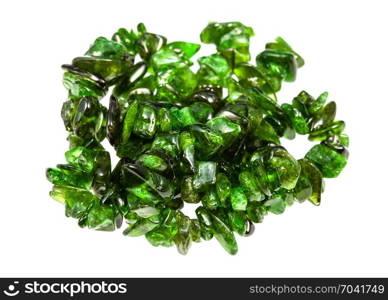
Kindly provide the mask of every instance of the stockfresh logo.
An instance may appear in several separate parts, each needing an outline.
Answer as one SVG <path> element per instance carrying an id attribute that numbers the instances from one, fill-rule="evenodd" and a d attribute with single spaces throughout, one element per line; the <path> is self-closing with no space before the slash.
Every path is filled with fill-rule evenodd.
<path id="1" fill-rule="evenodd" d="M 14 281 L 12 285 L 11 283 L 8 287 L 8 289 L 3 291 L 4 294 L 11 297 L 18 295 L 21 292 L 17 289 L 17 285 L 20 283 L 18 281 Z"/>
<path id="2" fill-rule="evenodd" d="M 24 288 L 18 281 L 14 281 L 13 284 L 10 284 L 7 289 L 2 292 L 7 296 L 12 297 L 16 296 L 20 293 L 29 294 L 66 294 L 72 297 L 78 294 L 123 294 L 127 293 L 127 283 L 109 283 L 104 281 L 100 282 L 91 283 L 83 281 L 79 282 L 68 283 L 50 282 L 51 283 L 34 281 L 24 283 Z"/>

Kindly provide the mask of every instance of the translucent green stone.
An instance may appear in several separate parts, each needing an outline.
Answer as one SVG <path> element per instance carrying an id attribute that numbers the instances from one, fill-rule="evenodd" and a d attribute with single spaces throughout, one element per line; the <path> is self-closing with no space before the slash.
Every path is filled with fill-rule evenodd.
<path id="1" fill-rule="evenodd" d="M 181 187 L 181 196 L 183 201 L 189 203 L 197 203 L 200 201 L 200 197 L 198 193 L 195 189 L 193 183 L 193 178 L 191 177 L 186 177 L 182 180 Z"/>
<path id="2" fill-rule="evenodd" d="M 90 56 L 111 59 L 118 59 L 116 60 L 124 59 L 126 58 L 128 54 L 126 48 L 122 45 L 114 41 L 109 40 L 103 37 L 100 37 L 95 40 L 93 44 L 85 54 L 86 56 Z"/>
<path id="3" fill-rule="evenodd" d="M 237 243 L 234 236 L 233 232 L 222 219 L 218 216 L 214 214 L 210 213 L 211 214 L 212 222 L 212 226 L 214 233 L 215 238 L 216 238 L 221 245 L 229 254 L 234 255 L 237 253 L 238 249 Z"/>
<path id="4" fill-rule="evenodd" d="M 48 168 L 46 171 L 46 176 L 48 180 L 52 183 L 56 185 L 66 185 L 81 188 L 87 189 L 91 187 L 92 179 L 91 175 L 83 171 L 76 169 L 69 165 L 58 165 L 57 168 Z"/>
<path id="5" fill-rule="evenodd" d="M 190 59 L 193 56 L 199 51 L 201 47 L 199 44 L 185 42 L 179 41 L 175 41 L 177 42 L 173 42 L 166 45 L 167 48 L 172 50 L 178 53 L 183 53 L 183 54 L 186 59 Z"/>
<path id="6" fill-rule="evenodd" d="M 104 206 L 96 203 L 90 209 L 85 217 L 85 225 L 90 228 L 101 231 L 113 231 L 116 229 L 115 222 L 115 212 L 113 208 L 108 206 Z"/>
<path id="7" fill-rule="evenodd" d="M 134 121 L 133 128 L 133 132 L 137 135 L 143 138 L 152 138 L 155 133 L 157 128 L 156 125 L 156 113 L 155 109 L 151 106 L 147 105 L 144 105 L 140 107 L 136 120 Z M 124 129 L 125 127 L 125 122 L 124 124 Z"/>
<path id="8" fill-rule="evenodd" d="M 104 88 L 99 84 L 97 82 L 85 77 L 69 72 L 65 72 L 63 76 L 63 83 L 65 87 L 69 92 L 69 97 L 73 99 L 75 98 L 78 99 L 84 97 L 91 96 L 96 98 L 100 98 L 104 96 L 105 92 Z"/>
<path id="9" fill-rule="evenodd" d="M 245 188 L 243 187 L 236 187 L 231 189 L 231 195 L 230 197 L 231 201 L 231 205 L 233 209 L 234 210 L 241 211 L 245 211 L 248 203 L 248 200 L 245 194 Z"/>
<path id="10" fill-rule="evenodd" d="M 210 210 L 213 210 L 220 206 L 220 202 L 217 193 L 217 192 L 213 185 L 212 187 L 210 187 L 201 199 L 201 202 L 204 207 Z"/>
<path id="11" fill-rule="evenodd" d="M 322 144 L 319 144 L 312 147 L 305 156 L 305 158 L 312 162 L 322 173 L 323 177 L 329 178 L 333 178 L 338 176 L 346 165 L 347 159 L 338 153 L 334 150 Z"/>
<path id="12" fill-rule="evenodd" d="M 118 80 L 121 77 L 125 75 L 130 66 L 129 62 L 123 62 L 123 61 L 104 58 L 78 57 L 72 60 L 72 65 L 80 69 L 91 73 L 105 80 L 109 84 L 111 84 Z"/>
<path id="13" fill-rule="evenodd" d="M 191 245 L 192 239 L 191 241 L 191 236 L 190 232 L 191 224 L 190 218 L 184 215 L 180 212 L 178 212 L 177 215 L 177 219 L 178 231 L 174 238 L 174 241 L 178 251 L 181 254 L 186 255 Z"/>
<path id="14" fill-rule="evenodd" d="M 316 166 L 311 162 L 307 159 L 300 159 L 299 162 L 301 166 L 301 174 L 296 187 L 295 186 L 296 195 L 298 200 L 302 200 L 308 199 L 315 205 L 320 205 L 321 199 L 321 194 L 323 191 L 323 183 L 322 174 Z"/>
<path id="15" fill-rule="evenodd" d="M 226 206 L 226 201 L 229 197 L 231 193 L 231 183 L 227 176 L 223 173 L 219 173 L 218 171 L 216 178 L 216 189 L 218 197 L 223 205 L 224 206 Z"/>
<path id="16" fill-rule="evenodd" d="M 198 161 L 197 171 L 194 177 L 193 183 L 193 187 L 196 189 L 202 189 L 208 185 L 213 184 L 216 182 L 216 175 L 217 163 L 216 163 L 212 161 L 200 161 L 199 163 Z"/>
<path id="17" fill-rule="evenodd" d="M 254 201 L 255 202 L 249 202 L 247 206 L 246 213 L 247 211 L 247 218 L 253 222 L 256 223 L 260 223 L 263 221 L 264 217 L 267 213 L 267 208 L 262 203 Z"/>
<path id="18" fill-rule="evenodd" d="M 198 59 L 198 62 L 200 66 L 197 75 L 201 84 L 207 84 L 218 85 L 225 86 L 225 78 L 229 72 L 229 66 L 227 60 L 219 54 L 214 54 L 209 56 L 205 56 Z"/>
<path id="19" fill-rule="evenodd" d="M 243 212 L 237 211 L 231 211 L 228 213 L 229 221 L 229 222 L 233 231 L 238 233 L 239 235 L 244 236 L 246 232 L 247 228 L 245 215 Z"/>
<path id="20" fill-rule="evenodd" d="M 209 212 L 203 207 L 198 207 L 195 212 L 199 222 L 200 226 L 200 231 L 201 237 L 205 240 L 210 240 L 213 236 L 213 232 L 212 227 L 213 223 L 212 218 Z"/>
<path id="21" fill-rule="evenodd" d="M 222 136 L 224 147 L 227 147 L 231 145 L 238 137 L 241 132 L 241 127 L 237 124 L 224 117 L 215 117 L 207 122 L 206 124 L 209 128 L 218 133 Z"/>
<path id="22" fill-rule="evenodd" d="M 256 61 L 257 65 L 262 65 L 276 76 L 280 77 L 284 80 L 290 82 L 295 81 L 296 77 L 297 69 L 297 63 L 295 57 L 292 53 L 278 50 L 274 50 L 270 49 L 271 50 L 266 50 L 261 53 L 256 57 Z"/>
<path id="23" fill-rule="evenodd" d="M 140 156 L 137 161 L 147 167 L 158 171 L 165 171 L 168 167 L 167 163 L 160 157 L 156 155 L 150 154 L 144 154 Z"/>

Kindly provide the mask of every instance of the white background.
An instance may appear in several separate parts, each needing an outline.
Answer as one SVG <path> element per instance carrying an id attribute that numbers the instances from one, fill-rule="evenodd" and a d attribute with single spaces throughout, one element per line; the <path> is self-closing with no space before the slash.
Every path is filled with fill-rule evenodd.
<path id="1" fill-rule="evenodd" d="M 1 134 L 0 179 L 0 276 L 277 276 L 388 276 L 388 218 L 387 175 L 388 101 L 387 97 L 388 67 L 387 5 L 385 1 L 197 1 L 0 1 L 0 65 L 1 101 L 0 130 Z M 110 37 L 118 27 L 134 28 L 138 22 L 144 22 L 149 31 L 166 35 L 170 41 L 179 40 L 199 42 L 199 33 L 208 21 L 240 21 L 254 28 L 256 35 L 250 42 L 253 56 L 264 48 L 265 43 L 281 35 L 306 59 L 306 65 L 300 70 L 296 83 L 285 84 L 279 96 L 281 102 L 290 101 L 302 88 L 316 96 L 327 89 L 338 106 L 338 118 L 346 121 L 351 143 L 349 164 L 339 178 L 327 180 L 321 207 L 315 207 L 309 203 L 296 204 L 280 216 L 269 215 L 250 238 L 238 237 L 239 254 L 230 257 L 214 240 L 193 245 L 187 256 L 180 256 L 174 248 L 154 248 L 143 238 L 126 238 L 120 232 L 106 233 L 77 228 L 76 220 L 65 218 L 64 207 L 47 196 L 52 185 L 45 180 L 45 168 L 65 161 L 63 154 L 67 148 L 66 135 L 60 116 L 60 108 L 67 95 L 62 83 L 61 64 L 70 62 L 73 57 L 82 55 L 97 36 Z M 303 136 L 286 144 L 293 155 L 300 159 L 311 145 Z M 200 55 L 209 54 L 214 48 L 204 47 Z"/>

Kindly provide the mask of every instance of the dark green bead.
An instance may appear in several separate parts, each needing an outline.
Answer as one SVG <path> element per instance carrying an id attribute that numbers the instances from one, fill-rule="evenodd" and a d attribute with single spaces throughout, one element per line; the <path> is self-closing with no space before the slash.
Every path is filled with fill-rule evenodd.
<path id="1" fill-rule="evenodd" d="M 318 113 L 324 105 L 325 104 L 328 97 L 328 92 L 323 92 L 325 93 L 320 94 L 316 100 L 308 107 L 309 114 L 314 115 Z"/>
<path id="2" fill-rule="evenodd" d="M 77 108 L 77 111 L 74 117 L 72 126 L 75 134 L 80 137 L 86 140 L 93 138 L 99 141 L 103 140 L 106 134 L 107 113 L 107 109 L 99 103 L 99 101 L 95 98 L 89 97 L 85 97 L 81 99 Z"/>
<path id="3" fill-rule="evenodd" d="M 109 152 L 105 151 L 98 151 L 96 154 L 95 159 L 94 176 L 93 181 L 92 188 L 95 194 L 99 196 L 103 196 L 107 190 L 108 189 L 111 171 L 111 161 Z"/>
<path id="4" fill-rule="evenodd" d="M 122 143 L 126 143 L 130 137 L 135 125 L 135 121 L 137 121 L 137 119 L 139 108 L 139 104 L 137 100 L 133 100 L 128 106 L 122 126 L 121 141 Z M 136 124 L 138 126 L 136 130 L 140 131 L 140 135 L 142 131 L 142 124 L 145 128 L 148 125 L 141 123 L 140 119 Z M 145 113 L 144 110 L 140 112 L 146 114 L 144 122 L 145 124 L 147 121 L 146 117 L 147 117 L 146 111 Z M 143 118 L 143 115 L 140 115 L 139 118 Z M 153 131 L 156 129 L 152 129 Z M 152 112 L 151 115 L 152 117 Z"/>
<path id="5" fill-rule="evenodd" d="M 197 243 L 201 241 L 201 230 L 199 221 L 196 219 L 191 219 L 190 234 L 191 239 L 193 242 L 197 242 Z"/>
<path id="6" fill-rule="evenodd" d="M 200 66 L 197 75 L 201 84 L 219 85 L 224 86 L 225 84 L 225 78 L 229 72 L 229 66 L 227 60 L 219 54 L 214 54 L 209 56 L 205 56 L 198 59 L 198 62 Z"/>
<path id="7" fill-rule="evenodd" d="M 254 35 L 253 29 L 250 27 L 248 27 L 239 22 L 232 22 L 220 23 L 212 22 L 207 25 L 207 27 L 201 32 L 200 36 L 201 42 L 206 43 L 211 43 L 218 44 L 223 35 L 237 28 L 240 31 L 250 36 Z"/>
<path id="8" fill-rule="evenodd" d="M 280 77 L 284 80 L 290 82 L 295 81 L 296 77 L 297 69 L 297 63 L 295 57 L 292 53 L 278 50 L 274 50 L 270 49 L 271 50 L 266 50 L 262 52 L 256 57 L 256 61 L 257 65 L 262 65 L 275 75 Z"/>
<path id="9" fill-rule="evenodd" d="M 219 200 L 220 198 L 220 203 L 224 206 L 226 206 L 226 201 L 229 197 L 231 193 L 231 183 L 227 176 L 223 173 L 217 173 L 216 178 L 216 189 Z"/>
<path id="10" fill-rule="evenodd" d="M 175 103 L 182 99 L 189 97 L 193 92 L 197 85 L 197 79 L 194 73 L 187 67 L 181 67 L 174 69 L 170 69 L 158 75 L 157 81 L 158 85 L 156 95 L 160 102 L 161 101 L 169 103 Z"/>
<path id="11" fill-rule="evenodd" d="M 196 120 L 200 123 L 204 123 L 209 120 L 213 118 L 214 111 L 213 107 L 208 103 L 202 102 L 196 102 L 190 105 L 190 111 L 194 118 Z"/>
<path id="12" fill-rule="evenodd" d="M 152 230 L 159 225 L 160 221 L 160 220 L 159 216 L 151 216 L 151 217 L 139 219 L 136 223 L 128 227 L 123 233 L 124 235 L 129 236 L 135 237 L 139 236 L 144 235 Z"/>
<path id="13" fill-rule="evenodd" d="M 103 97 L 106 91 L 103 86 L 96 81 L 86 77 L 70 72 L 65 72 L 63 76 L 63 83 L 65 87 L 69 92 L 69 97 L 72 99 L 79 99 L 83 97 L 91 96 L 92 97 L 99 98 Z"/>
<path id="14" fill-rule="evenodd" d="M 195 157 L 194 159 L 195 153 L 195 140 L 191 133 L 187 131 L 183 131 L 179 136 L 179 146 L 183 157 L 185 162 L 189 165 L 191 170 L 195 172 Z"/>
<path id="15" fill-rule="evenodd" d="M 326 126 L 318 127 L 309 133 L 309 140 L 314 141 L 322 141 L 327 140 L 330 136 L 337 135 L 341 135 L 343 131 L 345 128 L 345 122 L 341 121 L 334 121 Z"/>
<path id="16" fill-rule="evenodd" d="M 77 168 L 86 172 L 90 172 L 94 169 L 95 165 L 96 151 L 85 147 L 83 146 L 79 146 L 71 149 L 66 152 L 65 153 L 66 161 L 71 165 L 76 168 Z"/>
<path id="17" fill-rule="evenodd" d="M 220 206 L 220 201 L 218 197 L 217 192 L 214 186 L 211 186 L 204 195 L 201 199 L 201 202 L 204 207 L 210 210 L 213 210 Z"/>
<path id="18" fill-rule="evenodd" d="M 213 236 L 212 224 L 213 224 L 211 216 L 209 212 L 203 207 L 199 207 L 195 210 L 200 226 L 201 233 L 200 231 L 201 237 L 205 240 L 210 240 Z"/>
<path id="19" fill-rule="evenodd" d="M 283 213 L 286 207 L 286 202 L 282 194 L 276 194 L 272 195 L 270 199 L 269 199 L 264 202 L 264 206 L 266 207 L 268 211 L 274 214 L 279 214 Z"/>
<path id="20" fill-rule="evenodd" d="M 168 164 L 166 163 L 164 159 L 159 156 L 152 154 L 143 154 L 138 158 L 137 162 L 142 164 L 148 168 L 158 171 L 164 171 L 168 168 Z"/>
<path id="21" fill-rule="evenodd" d="M 221 135 L 207 127 L 202 125 L 197 124 L 190 127 L 190 131 L 195 138 L 195 142 L 196 156 L 200 159 L 208 159 L 218 151 L 223 145 L 224 141 Z"/>
<path id="22" fill-rule="evenodd" d="M 182 53 L 186 59 L 190 59 L 193 56 L 199 51 L 201 47 L 199 44 L 185 42 L 179 41 L 175 41 L 177 42 L 173 42 L 166 45 L 167 48 L 172 50 L 178 53 Z"/>
<path id="23" fill-rule="evenodd" d="M 114 209 L 111 207 L 102 205 L 95 203 L 90 209 L 85 217 L 86 218 L 85 223 L 86 226 L 95 230 L 104 231 L 113 231 L 116 229 L 115 222 L 116 215 Z"/>
<path id="24" fill-rule="evenodd" d="M 234 235 L 232 231 L 222 219 L 218 216 L 214 214 L 210 213 L 212 220 L 212 226 L 214 233 L 215 238 L 216 238 L 221 245 L 229 254 L 234 255 L 237 253 L 238 249 L 237 243 L 235 239 Z"/>
<path id="25" fill-rule="evenodd" d="M 294 193 L 299 201 L 303 201 L 307 199 L 315 205 L 320 205 L 321 199 L 321 194 L 323 191 L 323 183 L 322 174 L 319 170 L 313 163 L 306 159 L 300 159 L 299 162 L 301 166 L 301 174 L 295 189 Z"/>
<path id="26" fill-rule="evenodd" d="M 191 224 L 190 218 L 184 215 L 180 212 L 178 212 L 177 215 L 177 219 L 178 231 L 174 238 L 174 241 L 178 251 L 181 254 L 186 255 L 191 245 L 192 239 L 191 241 L 191 236 L 190 232 Z"/>
<path id="27" fill-rule="evenodd" d="M 247 224 L 246 220 L 245 215 L 243 212 L 239 211 L 230 211 L 229 213 L 228 211 L 229 222 L 231 226 L 233 231 L 237 232 L 239 235 L 244 236 L 247 230 Z"/>
<path id="28" fill-rule="evenodd" d="M 147 240 L 154 246 L 159 246 L 170 247 L 174 245 L 174 238 L 178 232 L 177 214 L 173 209 L 166 208 L 161 212 L 160 217 L 162 221 L 158 227 L 151 231 L 146 234 Z"/>
<path id="29" fill-rule="evenodd" d="M 255 201 L 253 202 L 249 202 L 246 210 L 248 219 L 255 223 L 260 223 L 263 221 L 264 217 L 267 213 L 267 209 L 266 208 L 262 203 Z"/>
<path id="30" fill-rule="evenodd" d="M 46 176 L 48 180 L 52 183 L 56 185 L 66 185 L 81 188 L 88 189 L 91 187 L 92 179 L 91 175 L 83 171 L 76 169 L 69 165 L 58 165 L 57 168 L 48 168 L 46 171 Z"/>
<path id="31" fill-rule="evenodd" d="M 181 187 L 181 196 L 183 201 L 189 203 L 197 203 L 200 201 L 200 197 L 198 193 L 194 188 L 193 182 L 193 178 L 191 177 L 186 177 L 182 180 Z"/>
<path id="32" fill-rule="evenodd" d="M 193 64 L 188 60 L 186 58 L 183 52 L 177 52 L 167 47 L 164 47 L 152 55 L 150 63 L 152 67 L 154 72 L 158 73 L 169 69 L 178 68 L 185 66 L 189 66 Z"/>
<path id="33" fill-rule="evenodd" d="M 146 32 L 141 35 L 137 41 L 137 50 L 142 59 L 147 60 L 155 53 L 158 51 L 166 44 L 167 40 L 166 38 L 160 35 L 155 34 L 147 32 Z"/>
<path id="34" fill-rule="evenodd" d="M 197 166 L 197 170 L 193 180 L 193 187 L 198 190 L 206 187 L 211 184 L 214 184 L 216 181 L 216 177 L 217 163 L 212 161 L 200 161 Z"/>
<path id="35" fill-rule="evenodd" d="M 347 159 L 338 153 L 334 150 L 322 144 L 314 145 L 305 156 L 305 158 L 312 162 L 322 173 L 323 177 L 329 178 L 333 178 L 338 176 L 341 172 L 347 163 Z"/>
<path id="36" fill-rule="evenodd" d="M 133 132 L 140 137 L 149 139 L 153 137 L 155 133 L 157 128 L 156 125 L 156 112 L 154 108 L 152 106 L 148 105 L 144 105 L 139 108 L 138 114 L 137 112 L 137 117 L 133 124 Z M 125 127 L 125 121 L 124 123 L 124 129 Z"/>
<path id="37" fill-rule="evenodd" d="M 305 118 L 309 118 L 311 116 L 309 111 L 309 107 L 316 101 L 312 96 L 305 91 L 302 91 L 293 99 L 292 104 L 296 109 L 298 109 Z"/>
<path id="38" fill-rule="evenodd" d="M 308 124 L 306 120 L 298 110 L 291 105 L 286 103 L 281 105 L 282 108 L 290 120 L 292 125 L 292 126 L 298 134 L 302 134 L 303 135 L 308 133 L 309 131 Z"/>
<path id="39" fill-rule="evenodd" d="M 72 124 L 76 111 L 79 101 L 76 99 L 72 99 L 74 100 L 69 100 L 64 102 L 62 106 L 61 112 L 61 116 L 64 123 L 65 127 L 67 131 L 72 131 Z"/>
<path id="40" fill-rule="evenodd" d="M 93 44 L 85 54 L 86 56 L 90 56 L 111 59 L 115 59 L 119 60 L 126 59 L 128 55 L 126 48 L 122 45 L 114 41 L 109 40 L 103 37 L 100 37 L 95 40 Z"/>
<path id="41" fill-rule="evenodd" d="M 222 136 L 223 142 L 223 146 L 225 147 L 229 147 L 239 136 L 242 130 L 239 124 L 237 124 L 224 117 L 215 117 L 207 122 L 206 124 L 209 128 L 218 133 Z"/>
<path id="42" fill-rule="evenodd" d="M 135 32 L 131 30 L 130 32 L 125 29 L 126 28 L 121 28 L 112 36 L 112 40 L 124 46 L 129 54 L 133 56 L 136 54 L 136 45 L 138 37 L 136 33 Z"/>
<path id="43" fill-rule="evenodd" d="M 98 200 L 93 194 L 86 190 L 74 187 L 62 185 L 54 185 L 52 190 L 49 195 L 54 199 L 66 205 L 66 215 L 69 217 L 78 218 L 82 216 L 88 209 L 94 203 L 98 201 Z"/>
<path id="44" fill-rule="evenodd" d="M 310 123 L 310 130 L 314 130 L 318 128 L 323 128 L 330 124 L 334 121 L 336 114 L 336 103 L 332 101 L 322 108 L 314 115 L 312 120 Z"/>
<path id="45" fill-rule="evenodd" d="M 245 211 L 248 203 L 248 201 L 247 197 L 245 193 L 245 188 L 243 187 L 235 187 L 231 189 L 231 194 L 230 198 L 231 204 L 233 210 L 241 211 Z"/>
<path id="46" fill-rule="evenodd" d="M 304 60 L 299 54 L 294 51 L 291 47 L 283 38 L 279 37 L 277 37 L 274 43 L 267 43 L 266 45 L 266 49 L 280 50 L 281 51 L 290 52 L 295 55 L 298 68 L 302 67 L 304 64 Z"/>

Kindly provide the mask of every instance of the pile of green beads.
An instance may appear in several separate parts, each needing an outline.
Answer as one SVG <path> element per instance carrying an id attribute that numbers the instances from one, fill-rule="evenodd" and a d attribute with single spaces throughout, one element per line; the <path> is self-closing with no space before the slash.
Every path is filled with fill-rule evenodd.
<path id="1" fill-rule="evenodd" d="M 210 23 L 200 34 L 201 42 L 216 45 L 216 53 L 198 58 L 199 68 L 195 73 L 190 67 L 194 64 L 189 60 L 201 49 L 199 44 L 178 41 L 169 43 L 165 37 L 148 32 L 143 24 L 139 24 L 136 32 L 120 28 L 111 39 L 98 37 L 83 57 L 76 57 L 70 65 L 64 65 L 64 85 L 68 91 L 68 99 L 63 105 L 61 115 L 68 133 L 69 149 L 65 154 L 67 163 L 46 170 L 47 178 L 53 185 L 50 196 L 65 205 L 66 216 L 76 218 L 80 226 L 105 231 L 113 231 L 126 222 L 125 236 L 144 236 L 152 245 L 169 247 L 175 244 L 180 254 L 186 254 L 192 242 L 216 238 L 228 253 L 235 254 L 238 249 L 234 232 L 245 237 L 254 231 L 254 223 L 261 223 L 266 213 L 280 214 L 295 201 L 302 202 L 306 200 L 319 206 L 323 189 L 323 178 L 337 177 L 346 165 L 348 154 L 348 138 L 343 132 L 346 123 L 335 120 L 336 102 L 325 103 L 329 94 L 323 93 L 316 99 L 303 90 L 291 103 L 277 104 L 276 92 L 280 90 L 283 81 L 290 82 L 295 81 L 297 69 L 304 65 L 304 60 L 281 38 L 265 45 L 265 50 L 256 56 L 256 65 L 250 63 L 249 42 L 254 33 L 252 29 L 238 22 Z M 309 140 L 318 142 L 303 158 L 296 160 L 280 143 L 280 138 L 294 139 L 296 133 L 308 136 Z M 110 156 L 101 143 L 106 137 L 115 150 L 120 161 L 112 169 Z M 195 219 L 191 219 L 181 212 L 184 203 L 198 203 Z M 99 102 L 108 92 L 111 87 L 109 109 Z"/>

